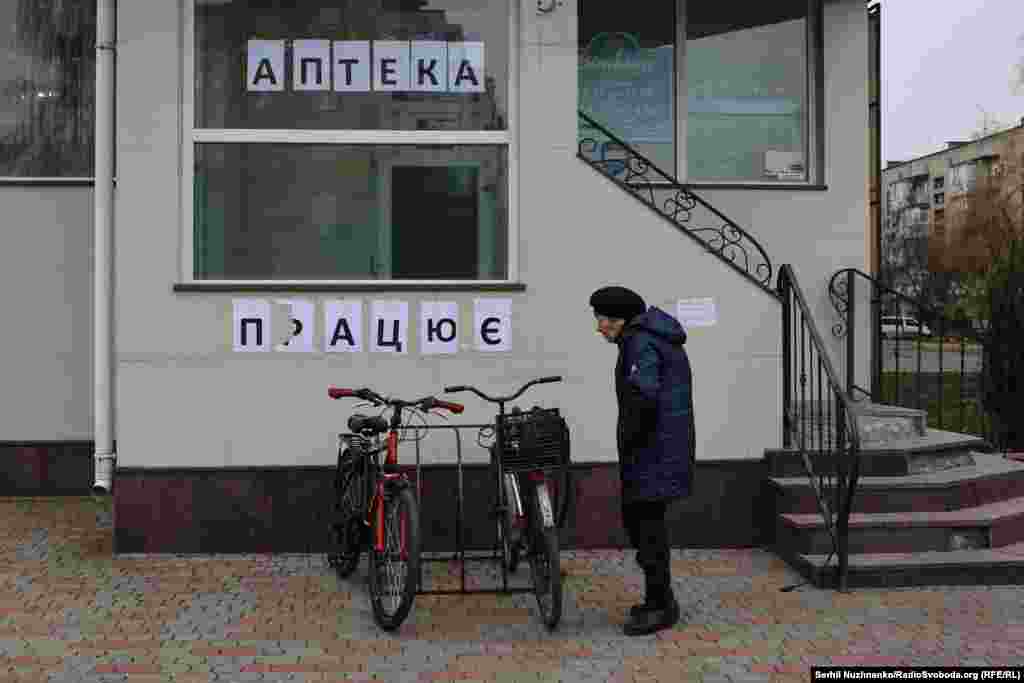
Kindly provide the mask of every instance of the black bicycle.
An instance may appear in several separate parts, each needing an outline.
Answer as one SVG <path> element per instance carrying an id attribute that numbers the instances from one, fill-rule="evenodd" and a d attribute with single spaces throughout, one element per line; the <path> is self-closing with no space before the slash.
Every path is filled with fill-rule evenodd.
<path id="1" fill-rule="evenodd" d="M 408 401 L 384 397 L 367 388 L 357 390 L 330 387 L 327 394 L 334 399 L 348 397 L 359 398 L 373 406 L 392 410 L 390 417 L 353 414 L 348 419 L 349 433 L 341 434 L 334 486 L 334 497 L 329 514 L 327 562 L 344 579 L 357 568 L 362 549 L 366 549 L 370 558 L 369 590 L 375 620 L 382 629 L 389 631 L 397 629 L 411 610 L 415 598 L 420 568 L 420 547 L 419 510 L 410 479 L 398 467 L 397 453 L 403 415 L 408 411 L 424 414 L 437 408 L 458 414 L 464 410 L 462 405 L 429 397 Z"/>
<path id="2" fill-rule="evenodd" d="M 531 569 L 533 589 L 545 625 L 551 631 L 558 625 L 562 611 L 562 588 L 558 529 L 564 517 L 568 486 L 559 487 L 558 493 L 563 503 L 557 520 L 552 502 L 551 484 L 555 472 L 561 472 L 564 478 L 568 462 L 569 431 L 557 409 L 534 408 L 526 412 L 515 407 L 506 414 L 505 403 L 517 399 L 532 385 L 562 381 L 560 376 L 551 376 L 530 381 L 509 397 L 492 397 L 471 386 L 445 387 L 447 393 L 470 391 L 487 401 L 498 404 L 499 411 L 495 421 L 495 441 L 489 448 L 497 493 L 497 527 L 501 545 L 503 570 L 515 572 L 521 556 L 525 554 Z"/>

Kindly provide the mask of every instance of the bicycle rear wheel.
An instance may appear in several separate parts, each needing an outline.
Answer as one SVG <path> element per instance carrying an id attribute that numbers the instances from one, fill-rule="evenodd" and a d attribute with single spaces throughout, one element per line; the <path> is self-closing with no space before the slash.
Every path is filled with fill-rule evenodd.
<path id="1" fill-rule="evenodd" d="M 538 490 L 546 485 L 539 485 L 531 494 L 531 511 L 529 523 L 530 543 L 529 563 L 531 570 L 534 591 L 543 622 L 549 630 L 554 630 L 558 625 L 562 612 L 562 587 L 559 542 L 557 528 L 544 526 L 544 512 L 541 506 Z"/>
<path id="2" fill-rule="evenodd" d="M 412 607 L 416 592 L 416 584 L 419 576 L 420 544 L 418 510 L 413 490 L 406 487 L 387 492 L 384 501 L 384 552 L 378 552 L 374 546 L 370 555 L 371 562 L 369 586 L 374 617 L 379 626 L 386 631 L 396 630 L 405 619 Z"/>
<path id="3" fill-rule="evenodd" d="M 361 510 L 366 509 L 362 504 L 365 494 L 365 461 L 361 454 L 351 449 L 340 450 L 336 469 L 332 504 L 329 513 L 327 562 L 341 578 L 346 578 L 352 574 L 358 565 L 362 546 L 365 542 Z"/>

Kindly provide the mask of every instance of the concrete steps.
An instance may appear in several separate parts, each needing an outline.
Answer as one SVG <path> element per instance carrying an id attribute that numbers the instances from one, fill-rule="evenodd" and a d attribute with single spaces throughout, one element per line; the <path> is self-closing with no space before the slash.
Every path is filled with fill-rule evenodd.
<path id="1" fill-rule="evenodd" d="M 849 556 L 848 580 L 851 587 L 881 587 L 976 585 L 1024 585 L 1024 542 L 996 548 L 937 552 L 903 553 L 863 553 Z M 816 584 L 834 585 L 833 580 L 828 578 L 835 569 L 835 557 L 831 558 L 823 578 L 822 571 L 827 556 L 823 554 L 801 554 L 789 559 L 790 563 L 805 576 L 814 577 Z"/>
<path id="2" fill-rule="evenodd" d="M 863 403 L 856 420 L 862 440 L 859 478 L 849 524 L 848 586 L 962 585 L 1024 583 L 1024 463 L 993 453 L 985 441 L 966 435 L 925 428 L 918 412 Z M 833 586 L 837 557 L 831 557 L 826 571 L 821 570 L 833 548 L 799 452 L 768 449 L 769 485 L 774 494 L 776 518 L 775 551 L 814 583 Z M 810 451 L 813 472 L 822 473 L 831 469 L 825 455 Z"/>
<path id="3" fill-rule="evenodd" d="M 1024 462 L 1015 462 L 996 454 L 976 453 L 971 456 L 972 465 L 899 476 L 860 476 L 853 504 L 853 513 L 923 513 L 956 510 L 1024 496 Z M 818 513 L 818 508 L 811 484 L 806 476 L 774 477 L 768 481 L 784 504 L 780 508 L 796 515 Z"/>

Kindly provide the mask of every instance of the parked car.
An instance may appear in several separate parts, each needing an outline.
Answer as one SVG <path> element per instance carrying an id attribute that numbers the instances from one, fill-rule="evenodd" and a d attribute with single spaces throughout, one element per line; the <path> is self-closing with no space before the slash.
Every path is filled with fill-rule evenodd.
<path id="1" fill-rule="evenodd" d="M 921 323 L 915 318 L 908 316 L 883 316 L 881 319 L 881 335 L 884 337 L 891 337 L 896 336 L 900 337 L 927 336 L 931 336 L 931 331 L 926 324 Z"/>

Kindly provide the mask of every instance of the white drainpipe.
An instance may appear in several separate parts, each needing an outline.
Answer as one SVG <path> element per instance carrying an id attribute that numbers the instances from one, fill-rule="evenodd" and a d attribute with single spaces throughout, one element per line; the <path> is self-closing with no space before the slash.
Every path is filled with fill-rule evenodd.
<path id="1" fill-rule="evenodd" d="M 114 118 L 115 96 L 115 24 L 116 0 L 97 0 L 96 35 L 94 234 L 94 402 L 95 480 L 92 492 L 103 495 L 112 492 L 115 464 L 113 410 L 113 340 L 112 331 L 113 299 L 113 261 L 112 242 L 114 222 L 114 164 L 115 142 Z"/>

